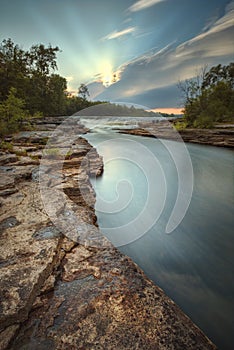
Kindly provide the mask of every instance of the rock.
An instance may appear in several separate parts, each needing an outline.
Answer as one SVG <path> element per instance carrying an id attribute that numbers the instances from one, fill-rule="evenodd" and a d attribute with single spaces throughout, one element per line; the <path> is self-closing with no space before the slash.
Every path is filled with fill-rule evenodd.
<path id="1" fill-rule="evenodd" d="M 29 152 L 35 152 L 37 151 L 37 147 L 35 146 L 18 146 L 14 145 L 13 147 L 13 151 L 17 153 L 21 153 L 26 154 Z"/>
<path id="2" fill-rule="evenodd" d="M 53 290 L 54 288 L 54 284 L 55 286 L 56 279 L 54 275 L 50 275 L 45 282 L 42 288 L 41 287 L 41 291 L 42 295 L 44 293 L 48 293 L 48 292 Z"/>
<path id="3" fill-rule="evenodd" d="M 14 154 L 4 154 L 6 155 L 1 155 L 0 158 L 0 166 L 2 166 L 6 164 L 13 163 L 18 161 L 18 157 Z"/>
<path id="4" fill-rule="evenodd" d="M 4 190 L 0 190 L 0 197 L 6 197 L 15 193 L 18 191 L 16 188 L 8 188 Z"/>
<path id="5" fill-rule="evenodd" d="M 5 229 L 19 225 L 21 223 L 13 216 L 9 217 L 8 217 L 0 222 L 0 233 L 2 233 Z"/>
<path id="6" fill-rule="evenodd" d="M 18 166 L 33 165 L 39 165 L 39 159 L 34 159 L 30 157 L 24 156 L 20 156 L 20 158 L 15 164 L 14 162 L 14 166 Z"/>
<path id="7" fill-rule="evenodd" d="M 19 326 L 20 325 L 16 324 L 8 327 L 0 333 L 0 350 L 3 350 L 7 348 L 13 338 L 15 334 L 19 328 Z"/>
<path id="8" fill-rule="evenodd" d="M 0 325 L 1 329 L 9 326 L 16 321 L 21 322 L 25 320 L 40 289 L 58 262 L 58 256 L 57 252 L 60 251 L 60 238 L 56 237 L 48 237 L 48 239 L 39 240 L 33 235 L 37 226 L 40 233 L 40 228 L 48 222 L 48 217 L 44 212 L 38 185 L 32 182 L 25 182 L 17 184 L 19 191 L 24 193 L 24 197 L 19 197 L 20 201 L 14 200 L 8 202 L 4 202 L 0 209 L 0 213 L 2 218 L 1 225 L 2 233 L 0 237 L 0 304 Z"/>
<path id="9" fill-rule="evenodd" d="M 46 240 L 52 238 L 56 238 L 60 237 L 60 233 L 58 229 L 54 226 L 53 225 L 49 225 L 49 226 L 44 227 L 34 232 L 33 237 L 37 240 Z"/>
<path id="10" fill-rule="evenodd" d="M 12 349 L 17 349 L 17 344 L 23 344 L 28 348 L 50 341 L 53 349 L 134 349 L 193 349 L 202 350 L 215 349 L 215 347 L 204 335 L 160 289 L 154 285 L 130 259 L 125 257 L 114 248 L 98 250 L 78 246 L 70 253 L 66 255 L 63 277 L 63 281 L 58 281 L 53 297 L 48 297 L 43 306 L 30 316 L 27 324 L 21 328 L 17 341 L 13 344 Z M 34 337 L 27 336 L 26 330 L 29 326 Z"/>
<path id="11" fill-rule="evenodd" d="M 61 236 L 56 227 L 48 223 L 48 217 L 43 207 L 38 180 L 39 169 L 32 164 L 30 157 L 13 158 L 8 158 L 4 156 L 2 163 L 7 164 L 14 160 L 14 165 L 0 167 L 1 179 L 0 184 L 1 194 L 10 197 L 1 202 L 0 212 L 1 216 L 0 228 L 1 232 L 0 241 L 0 289 L 1 299 L 0 308 L 0 329 L 8 329 L 17 319 L 18 323 L 25 321 L 31 309 L 42 305 L 38 297 L 42 293 L 47 293 L 52 290 L 55 282 L 55 277 L 52 273 L 61 262 L 66 252 L 71 250 L 76 243 Z M 79 174 L 84 187 L 88 187 L 91 198 L 94 193 L 85 169 L 89 166 L 87 160 L 83 162 L 84 169 L 77 171 L 71 163 L 80 164 L 91 146 L 85 140 L 81 142 L 81 149 L 75 151 L 67 161 L 69 164 L 67 172 L 67 188 L 71 188 L 71 195 L 76 202 L 81 202 L 81 192 L 76 190 L 77 180 L 73 189 L 74 182 L 73 177 Z M 94 211 L 84 207 L 82 214 L 86 221 L 92 224 L 97 220 Z M 33 134 L 25 134 L 17 136 L 17 142 L 36 142 L 40 136 Z M 51 176 L 56 178 L 56 169 L 52 169 Z M 13 197 L 16 190 L 20 194 Z M 40 137 L 45 137 L 44 133 Z M 26 146 L 29 150 L 31 146 Z"/>
<path id="12" fill-rule="evenodd" d="M 7 174 L 0 169 L 0 190 L 8 190 L 13 188 L 15 184 L 15 180 L 14 176 L 11 176 L 11 174 Z"/>
<path id="13" fill-rule="evenodd" d="M 149 122 L 139 123 L 139 126 L 134 129 L 120 129 L 119 132 L 124 134 L 128 134 L 140 136 L 155 137 L 161 139 L 167 139 L 186 142 L 217 146 L 234 148 L 234 131 L 229 124 L 230 131 L 223 128 L 218 127 L 211 129 L 197 129 L 191 128 L 180 130 L 176 133 L 173 128 L 173 124 L 168 122 L 162 121 L 164 122 Z"/>
<path id="14" fill-rule="evenodd" d="M 35 165 L 30 164 L 26 164 L 24 165 L 14 165 L 5 167 L 1 166 L 0 169 L 0 190 L 3 190 L 7 189 L 12 188 L 15 186 L 16 182 L 24 180 L 31 179 L 32 173 L 35 168 Z"/>

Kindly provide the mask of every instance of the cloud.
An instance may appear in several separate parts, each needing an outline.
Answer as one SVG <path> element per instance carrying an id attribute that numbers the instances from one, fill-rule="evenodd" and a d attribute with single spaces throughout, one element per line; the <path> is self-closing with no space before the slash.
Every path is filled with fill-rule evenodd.
<path id="1" fill-rule="evenodd" d="M 179 92 L 177 86 L 178 81 L 194 77 L 200 69 L 206 65 L 210 67 L 219 64 L 227 64 L 233 60 L 233 42 L 234 32 L 233 7 L 229 6 L 227 12 L 210 26 L 208 30 L 183 43 L 178 46 L 173 42 L 161 49 L 156 48 L 135 59 L 120 66 L 118 70 L 120 74 L 120 80 L 109 87 L 96 98 L 107 100 L 138 103 L 152 108 L 157 107 L 178 107 L 179 101 Z"/>
<path id="2" fill-rule="evenodd" d="M 203 58 L 210 57 L 221 57 L 227 55 L 233 55 L 233 46 L 234 24 L 234 8 L 230 5 L 234 3 L 233 1 L 227 8 L 228 10 L 224 16 L 219 19 L 206 31 L 179 46 L 176 51 L 176 57 L 182 59 L 187 57 L 192 56 L 202 55 Z"/>
<path id="3" fill-rule="evenodd" d="M 233 1 L 231 4 L 229 4 L 229 11 L 222 17 L 215 22 L 213 24 L 208 30 L 202 33 L 196 37 L 187 42 L 188 45 L 190 45 L 194 43 L 202 40 L 213 35 L 223 31 L 234 26 L 234 8 L 230 5 L 234 3 Z M 232 50 L 233 52 L 233 47 Z"/>
<path id="4" fill-rule="evenodd" d="M 166 1 L 164 0 L 139 0 L 130 7 L 129 8 L 130 11 L 132 12 L 136 12 L 152 6 L 163 1 Z"/>
<path id="5" fill-rule="evenodd" d="M 128 34 L 132 33 L 136 31 L 136 27 L 129 27 L 125 29 L 124 29 L 121 31 L 115 31 L 109 34 L 102 39 L 103 40 L 110 40 L 118 38 Z"/>
<path id="6" fill-rule="evenodd" d="M 106 89 L 106 87 L 100 82 L 93 82 L 87 85 L 89 91 L 90 97 L 91 99 L 95 99 L 96 97 L 97 96 L 104 92 Z"/>

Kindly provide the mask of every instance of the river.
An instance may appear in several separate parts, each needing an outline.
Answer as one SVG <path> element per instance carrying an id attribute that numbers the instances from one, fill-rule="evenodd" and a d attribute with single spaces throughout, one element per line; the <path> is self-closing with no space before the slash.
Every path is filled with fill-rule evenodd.
<path id="1" fill-rule="evenodd" d="M 99 153 L 104 157 L 104 176 L 92 181 L 97 195 L 97 205 L 96 210 L 99 226 L 108 238 L 115 243 L 120 251 L 129 256 L 143 269 L 147 276 L 163 289 L 221 350 L 233 350 L 233 320 L 234 290 L 233 245 L 234 241 L 233 230 L 233 177 L 234 173 L 233 150 L 192 144 L 187 144 L 187 149 L 191 158 L 194 178 L 189 179 L 193 184 L 193 192 L 188 209 L 184 217 L 177 227 L 169 234 L 165 233 L 167 223 L 175 203 L 178 190 L 178 170 L 167 148 L 158 140 L 152 138 L 122 135 L 107 130 L 99 132 L 95 132 L 85 135 L 89 142 L 97 148 Z M 149 169 L 150 177 L 154 179 L 152 187 L 152 181 L 142 167 L 148 160 L 144 153 L 146 148 L 156 160 L 155 168 Z M 125 227 L 124 238 L 119 245 L 115 228 L 121 233 L 121 227 Z M 156 216 L 154 224 L 146 212 L 154 207 Z M 129 159 L 129 141 L 134 145 L 133 160 Z M 144 223 L 139 225 L 134 219 L 140 216 L 143 212 L 145 216 Z M 151 207 L 146 210 L 145 203 L 148 197 L 153 195 L 153 201 L 149 202 Z M 176 142 L 171 141 L 171 148 L 176 147 Z M 181 163 L 179 172 L 184 170 Z M 131 227 L 128 238 L 127 228 Z M 138 158 L 142 164 L 136 161 L 136 153 Z M 128 153 L 128 157 L 123 157 L 124 153 Z M 142 231 L 138 237 L 136 231 Z M 129 226 L 130 221 L 133 225 Z"/>

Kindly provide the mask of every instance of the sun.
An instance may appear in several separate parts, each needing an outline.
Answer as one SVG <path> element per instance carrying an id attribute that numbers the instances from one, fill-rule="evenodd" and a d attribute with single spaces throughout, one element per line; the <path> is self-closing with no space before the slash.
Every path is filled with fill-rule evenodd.
<path id="1" fill-rule="evenodd" d="M 103 62 L 103 64 L 101 66 L 101 80 L 104 86 L 107 87 L 113 84 L 115 76 L 113 72 L 113 68 L 110 62 Z"/>

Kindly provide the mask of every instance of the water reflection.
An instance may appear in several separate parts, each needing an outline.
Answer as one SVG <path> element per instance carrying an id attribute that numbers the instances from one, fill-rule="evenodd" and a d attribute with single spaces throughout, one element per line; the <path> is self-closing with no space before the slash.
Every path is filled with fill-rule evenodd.
<path id="1" fill-rule="evenodd" d="M 188 149 L 192 160 L 194 171 L 194 190 L 191 203 L 184 219 L 174 232 L 169 235 L 163 234 L 167 221 L 176 198 L 177 175 L 173 163 L 157 140 L 146 138 L 140 139 L 152 152 L 156 152 L 164 169 L 168 187 L 167 202 L 162 214 L 156 224 L 144 236 L 132 243 L 120 248 L 122 252 L 132 257 L 135 262 L 143 269 L 150 278 L 164 290 L 221 349 L 233 349 L 233 315 L 234 295 L 233 242 L 233 177 L 234 173 L 233 152 L 227 149 L 188 144 Z M 138 176 L 132 176 L 135 171 L 131 164 L 118 164 L 118 170 L 108 165 L 105 169 L 105 174 L 98 183 L 97 188 L 103 196 L 108 195 L 113 178 L 118 179 L 120 172 L 130 173 L 133 187 L 139 191 L 134 203 L 129 207 L 127 212 L 121 212 L 118 216 L 97 212 L 99 223 L 108 227 L 118 225 L 121 220 L 126 220 L 125 216 L 137 214 L 144 202 L 145 191 L 142 187 L 142 182 Z M 89 134 L 87 137 L 92 144 L 98 147 L 98 143 L 111 137 L 115 138 L 120 136 L 108 133 L 110 134 Z M 109 150 L 102 148 L 101 153 L 104 157 Z"/>

